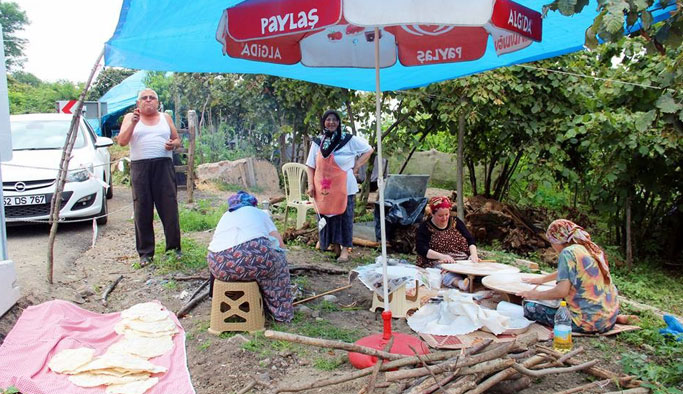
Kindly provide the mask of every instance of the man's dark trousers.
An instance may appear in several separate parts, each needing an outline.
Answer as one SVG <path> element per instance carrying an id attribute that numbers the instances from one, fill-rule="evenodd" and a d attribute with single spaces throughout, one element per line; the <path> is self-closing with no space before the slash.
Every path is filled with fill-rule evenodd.
<path id="1" fill-rule="evenodd" d="M 173 163 L 171 158 L 156 158 L 152 159 L 135 160 L 131 162 L 131 181 L 134 206 L 134 215 L 136 238 L 136 248 L 140 257 L 154 257 L 155 242 L 153 225 L 154 209 L 155 206 L 163 225 L 166 243 L 166 250 L 180 250 L 181 246 L 180 239 L 180 231 L 177 198 L 177 187 Z"/>

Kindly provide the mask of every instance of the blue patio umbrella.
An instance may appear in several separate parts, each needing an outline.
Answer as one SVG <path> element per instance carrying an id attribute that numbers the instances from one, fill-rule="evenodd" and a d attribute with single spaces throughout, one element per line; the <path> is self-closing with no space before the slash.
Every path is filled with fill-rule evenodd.
<path id="1" fill-rule="evenodd" d="M 273 75 L 346 88 L 377 92 L 377 144 L 379 171 L 382 163 L 380 92 L 413 88 L 507 66 L 558 56 L 583 49 L 586 31 L 598 14 L 594 0 L 580 13 L 568 18 L 552 11 L 541 19 L 542 8 L 549 0 L 478 0 L 474 2 L 467 0 L 200 0 L 192 2 L 124 0 L 118 25 L 114 34 L 105 47 L 105 64 L 140 69 L 186 72 L 245 73 Z M 385 310 L 390 318 L 387 289 L 386 250 L 383 185 L 379 177 L 379 187 L 382 258 L 384 265 L 384 292 Z M 345 63 L 327 63 L 311 60 L 311 55 L 329 50 L 324 58 L 336 53 Z M 670 7 L 653 10 L 654 22 L 665 18 L 676 8 L 674 3 Z M 439 41 L 434 47 L 433 37 L 450 33 L 452 42 Z M 402 50 L 401 46 L 417 36 L 417 45 Z M 384 339 L 388 339 L 385 314 Z M 477 50 L 475 54 L 467 55 L 469 49 Z M 345 42 L 347 47 L 334 46 Z M 420 48 L 420 42 L 430 44 Z"/>

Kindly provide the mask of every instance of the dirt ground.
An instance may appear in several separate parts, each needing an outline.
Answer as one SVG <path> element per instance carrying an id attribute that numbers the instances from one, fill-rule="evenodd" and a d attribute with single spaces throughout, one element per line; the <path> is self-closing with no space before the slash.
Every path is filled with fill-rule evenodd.
<path id="1" fill-rule="evenodd" d="M 22 312 L 27 306 L 54 299 L 63 299 L 79 304 L 82 308 L 101 313 L 118 311 L 140 302 L 158 300 L 170 310 L 177 312 L 203 280 L 176 281 L 174 286 L 168 284 L 177 274 L 158 275 L 153 267 L 138 269 L 131 268 L 137 260 L 134 244 L 134 233 L 130 189 L 116 186 L 109 208 L 110 216 L 108 225 L 100 226 L 96 245 L 92 247 L 92 227 L 90 223 L 61 225 L 55 250 L 54 285 L 49 285 L 46 280 L 46 247 L 49 228 L 45 226 L 13 227 L 8 228 L 8 247 L 11 259 L 15 262 L 23 298 L 0 319 L 0 342 L 11 329 Z M 236 393 L 254 378 L 275 384 L 301 384 L 350 372 L 354 369 L 347 361 L 331 371 L 316 369 L 312 361 L 322 356 L 341 359 L 345 356 L 343 352 L 309 348 L 306 352 L 245 350 L 243 344 L 254 337 L 245 333 L 222 339 L 207 332 L 210 319 L 210 301 L 204 301 L 181 321 L 187 336 L 188 366 L 197 394 Z M 356 279 L 350 289 L 336 293 L 338 305 L 353 305 L 357 308 L 332 311 L 314 308 L 308 319 L 313 321 L 324 319 L 336 327 L 354 330 L 361 336 L 382 332 L 382 322 L 379 314 L 368 310 L 371 304 L 371 293 Z M 548 393 L 577 386 L 591 380 L 588 374 L 572 373 L 538 379 L 522 393 Z M 294 245 L 289 247 L 288 258 L 291 265 L 303 263 L 340 268 L 331 255 Z M 306 291 L 319 293 L 348 284 L 348 275 L 307 274 Z M 377 252 L 371 249 L 355 248 L 350 262 L 340 266 L 348 270 L 373 260 Z M 365 378 L 313 391 L 319 393 L 357 393 L 365 383 Z M 619 372 L 617 358 L 593 350 L 579 359 L 599 358 L 601 367 Z M 121 274 L 124 278 L 110 295 L 108 306 L 103 306 L 100 300 L 102 291 Z M 393 319 L 393 330 L 413 334 L 403 319 Z M 186 235 L 206 244 L 211 240 L 210 231 Z M 222 199 L 226 196 L 197 192 L 194 199 L 211 198 Z M 589 350 L 592 339 L 576 338 L 576 346 L 585 345 Z M 208 277 L 208 269 L 194 274 Z M 157 228 L 157 240 L 164 236 L 161 230 Z M 185 201 L 185 193 L 181 191 L 178 200 Z M 601 338 L 609 347 L 610 338 Z M 308 305 L 313 307 L 318 300 Z"/>

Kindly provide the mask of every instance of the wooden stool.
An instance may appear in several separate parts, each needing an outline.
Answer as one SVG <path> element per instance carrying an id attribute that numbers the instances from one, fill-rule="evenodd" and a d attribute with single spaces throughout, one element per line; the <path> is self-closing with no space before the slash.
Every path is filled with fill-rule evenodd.
<path id="1" fill-rule="evenodd" d="M 210 326 L 207 332 L 218 335 L 226 331 L 246 331 L 250 332 L 264 330 L 265 320 L 263 302 L 257 282 L 226 282 L 215 280 L 213 287 L 211 318 Z"/>
<path id="2" fill-rule="evenodd" d="M 405 317 L 410 310 L 415 309 L 419 309 L 420 305 L 420 287 L 416 280 L 416 290 L 414 296 L 408 296 L 406 293 L 406 285 L 404 284 L 389 295 L 389 305 L 393 318 L 398 318 Z M 373 302 L 370 311 L 374 311 L 378 308 L 384 308 L 384 299 L 375 292 L 373 290 Z"/>

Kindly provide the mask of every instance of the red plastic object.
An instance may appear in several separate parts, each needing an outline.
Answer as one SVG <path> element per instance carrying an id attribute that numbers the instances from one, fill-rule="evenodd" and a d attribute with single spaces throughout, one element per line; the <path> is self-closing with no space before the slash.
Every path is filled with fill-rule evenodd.
<path id="1" fill-rule="evenodd" d="M 418 338 L 410 335 L 399 333 L 391 333 L 391 311 L 386 311 L 382 313 L 384 330 L 382 334 L 375 334 L 362 338 L 354 343 L 359 345 L 376 349 L 383 350 L 391 337 L 395 337 L 390 353 L 409 355 L 416 354 L 409 348 L 412 347 L 419 354 L 425 354 L 429 353 L 429 349 L 427 345 Z M 349 352 L 349 359 L 351 364 L 358 369 L 362 369 L 370 367 L 376 364 L 378 358 L 374 356 L 353 352 Z"/>

